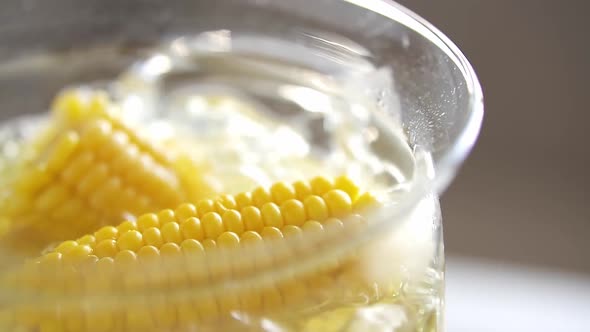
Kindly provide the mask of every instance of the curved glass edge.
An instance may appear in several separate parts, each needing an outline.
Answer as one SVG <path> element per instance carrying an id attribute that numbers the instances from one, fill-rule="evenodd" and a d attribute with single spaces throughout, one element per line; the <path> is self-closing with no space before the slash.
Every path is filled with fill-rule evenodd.
<path id="1" fill-rule="evenodd" d="M 396 2 L 384 0 L 342 0 L 344 1 L 377 13 L 393 20 L 419 33 L 442 50 L 457 67 L 461 72 L 466 84 L 469 94 L 469 115 L 466 125 L 450 147 L 435 163 L 435 176 L 432 180 L 433 189 L 440 195 L 445 191 L 455 176 L 458 170 L 472 149 L 480 132 L 484 114 L 483 91 L 474 69 L 465 56 L 451 40 L 438 29 L 417 14 Z"/>

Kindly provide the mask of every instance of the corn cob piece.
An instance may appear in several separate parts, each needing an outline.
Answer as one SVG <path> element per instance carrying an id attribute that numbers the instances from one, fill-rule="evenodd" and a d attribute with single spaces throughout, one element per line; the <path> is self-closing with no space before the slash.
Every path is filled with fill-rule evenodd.
<path id="1" fill-rule="evenodd" d="M 34 289 L 33 304 L 4 310 L 14 312 L 15 324 L 39 331 L 135 331 L 186 330 L 209 323 L 218 324 L 235 312 L 256 315 L 320 305 L 335 293 L 354 298 L 359 294 L 344 294 L 343 288 L 355 292 L 371 292 L 375 285 L 357 276 L 358 266 L 354 265 L 354 255 L 350 255 L 301 274 L 292 273 L 287 276 L 261 282 L 251 281 L 260 272 L 287 266 L 299 257 L 312 255 L 332 240 L 344 241 L 366 223 L 360 214 L 377 202 L 371 194 L 362 192 L 348 177 L 338 177 L 335 182 L 319 176 L 307 182 L 299 181 L 293 184 L 278 182 L 268 189 L 260 187 L 250 192 L 180 205 L 174 210 L 168 209 L 142 215 L 135 221 L 126 221 L 116 226 L 106 226 L 75 241 L 64 241 L 51 252 L 28 263 L 15 279 L 13 288 Z M 112 301 L 95 299 L 96 294 L 111 297 Z M 233 279 L 240 281 L 240 287 L 229 287 Z M 80 306 L 81 302 L 94 304 L 89 307 Z M 79 298 L 72 303 L 59 302 Z M 50 303 L 44 307 L 38 303 Z"/>
<path id="2" fill-rule="evenodd" d="M 123 218 L 133 217 L 149 211 L 179 204 L 185 201 L 194 201 L 211 195 L 212 191 L 201 169 L 189 157 L 168 149 L 149 139 L 123 121 L 116 106 L 110 102 L 105 94 L 99 92 L 69 91 L 58 96 L 55 100 L 49 125 L 31 144 L 12 187 L 3 208 L 4 236 L 0 234 L 4 247 L 26 253 L 37 253 L 51 242 L 79 236 L 102 225 L 115 224 Z"/>

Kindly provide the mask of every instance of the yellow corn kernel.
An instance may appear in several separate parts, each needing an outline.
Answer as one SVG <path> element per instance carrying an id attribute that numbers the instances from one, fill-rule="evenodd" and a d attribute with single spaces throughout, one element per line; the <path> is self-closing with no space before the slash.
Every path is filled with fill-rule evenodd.
<path id="1" fill-rule="evenodd" d="M 138 251 L 137 255 L 139 260 L 148 262 L 149 261 L 153 261 L 159 258 L 160 256 L 160 252 L 158 248 L 152 245 L 145 245 Z"/>
<path id="2" fill-rule="evenodd" d="M 110 134 L 108 138 L 108 144 L 104 144 L 99 147 L 98 151 L 98 155 L 100 159 L 107 160 L 112 160 L 125 152 L 127 145 L 131 144 L 129 138 L 127 134 L 119 130 L 113 130 Z"/>
<path id="3" fill-rule="evenodd" d="M 270 191 L 273 200 L 276 204 L 281 205 L 285 201 L 296 198 L 296 194 L 295 190 L 292 185 L 284 182 L 277 182 L 271 186 Z"/>
<path id="4" fill-rule="evenodd" d="M 311 188 L 314 195 L 321 196 L 330 190 L 334 188 L 333 184 L 328 178 L 324 177 L 316 177 L 310 180 L 310 182 Z"/>
<path id="5" fill-rule="evenodd" d="M 303 233 L 301 228 L 297 226 L 293 225 L 286 225 L 282 230 L 282 232 L 285 238 L 301 238 Z"/>
<path id="6" fill-rule="evenodd" d="M 164 243 L 161 233 L 160 229 L 155 227 L 149 227 L 151 228 L 146 229 L 143 234 L 143 239 L 146 244 L 154 246 L 158 248 Z"/>
<path id="7" fill-rule="evenodd" d="M 176 219 L 174 211 L 170 209 L 166 209 L 161 211 L 158 213 L 158 219 L 161 225 L 165 225 L 167 223 L 175 221 Z"/>
<path id="8" fill-rule="evenodd" d="M 177 174 L 180 184 L 184 192 L 184 196 L 193 202 L 204 197 L 211 197 L 215 195 L 216 191 L 220 188 L 220 184 L 213 178 L 207 174 L 207 166 L 201 163 L 196 161 L 190 156 L 178 153 L 173 161 L 172 166 L 173 171 Z"/>
<path id="9" fill-rule="evenodd" d="M 95 233 L 95 238 L 97 243 L 101 242 L 102 240 L 111 239 L 116 239 L 118 236 L 119 232 L 117 228 L 112 226 L 105 226 L 99 230 Z"/>
<path id="10" fill-rule="evenodd" d="M 113 170 L 121 174 L 128 174 L 133 171 L 135 166 L 141 155 L 139 148 L 135 145 L 128 145 L 120 148 L 119 155 L 113 158 L 110 165 Z"/>
<path id="11" fill-rule="evenodd" d="M 192 204 L 188 203 L 184 204 L 182 204 L 177 207 L 174 212 L 176 219 L 177 223 L 181 223 L 183 222 L 189 218 L 198 216 L 196 207 Z"/>
<path id="12" fill-rule="evenodd" d="M 265 203 L 261 209 L 261 213 L 264 225 L 268 227 L 274 227 L 281 228 L 284 224 L 283 217 L 280 208 L 274 203 Z"/>
<path id="13" fill-rule="evenodd" d="M 109 108 L 109 97 L 105 92 L 101 91 L 97 91 L 92 94 L 89 98 L 87 103 L 88 113 L 89 116 L 96 115 L 104 115 L 108 117 L 110 116 L 112 112 Z"/>
<path id="14" fill-rule="evenodd" d="M 50 211 L 54 209 L 64 201 L 69 195 L 69 193 L 67 189 L 60 185 L 55 185 L 48 188 L 41 193 L 37 198 L 34 204 L 34 208 L 40 211 Z"/>
<path id="15" fill-rule="evenodd" d="M 199 217 L 201 218 L 206 214 L 210 212 L 214 212 L 214 201 L 212 200 L 202 200 L 197 203 L 197 209 Z"/>
<path id="16" fill-rule="evenodd" d="M 302 228 L 303 232 L 309 234 L 317 234 L 322 233 L 324 229 L 321 223 L 317 221 L 313 220 L 312 220 L 305 222 Z"/>
<path id="17" fill-rule="evenodd" d="M 128 230 L 130 231 L 123 232 L 117 241 L 117 245 L 119 250 L 137 251 L 142 247 L 144 243 L 142 234 L 138 231 L 134 230 Z"/>
<path id="18" fill-rule="evenodd" d="M 23 195 L 22 199 L 31 199 L 30 195 L 36 194 L 38 190 L 46 185 L 51 182 L 53 178 L 52 174 L 46 169 L 45 165 L 36 165 L 30 169 L 25 171 L 21 177 L 15 180 L 14 189 L 15 193 L 21 194 Z"/>
<path id="19" fill-rule="evenodd" d="M 108 284 L 111 280 L 108 279 L 114 274 L 114 260 L 112 257 L 116 256 L 113 253 L 112 256 L 108 257 L 104 257 L 99 259 L 96 264 L 96 269 L 101 272 L 100 278 Z M 104 285 L 107 286 L 109 285 Z"/>
<path id="20" fill-rule="evenodd" d="M 51 270 L 52 268 L 56 268 L 60 263 L 62 259 L 62 254 L 56 251 L 45 254 L 40 260 L 41 268 L 45 267 L 47 270 Z"/>
<path id="21" fill-rule="evenodd" d="M 181 250 L 178 244 L 171 242 L 167 243 L 165 243 L 160 249 L 160 251 L 161 255 L 171 257 L 177 257 L 181 254 Z"/>
<path id="22" fill-rule="evenodd" d="M 60 243 L 55 249 L 55 252 L 62 253 L 60 254 L 65 254 L 72 250 L 74 248 L 78 246 L 78 242 L 70 240 Z"/>
<path id="23" fill-rule="evenodd" d="M 75 241 L 77 242 L 81 245 L 94 245 L 96 242 L 95 236 L 87 234 L 89 235 L 86 235 Z"/>
<path id="24" fill-rule="evenodd" d="M 296 193 L 296 197 L 298 200 L 302 200 L 309 196 L 313 194 L 311 186 L 309 182 L 303 181 L 296 181 L 293 185 L 294 188 Z"/>
<path id="25" fill-rule="evenodd" d="M 236 209 L 237 205 L 236 199 L 231 195 L 222 195 L 216 200 L 226 209 Z"/>
<path id="26" fill-rule="evenodd" d="M 77 148 L 80 142 L 79 134 L 73 131 L 69 131 L 65 133 L 60 137 L 59 141 L 55 144 L 53 153 L 46 162 L 47 169 L 53 172 L 59 171 L 67 162 Z"/>
<path id="27" fill-rule="evenodd" d="M 128 231 L 136 231 L 137 229 L 137 225 L 135 222 L 131 221 L 127 220 L 129 221 L 125 221 L 117 226 L 118 233 L 121 235 L 122 234 Z"/>
<path id="28" fill-rule="evenodd" d="M 236 233 L 228 231 L 223 233 L 218 237 L 216 242 L 217 244 L 220 248 L 237 248 L 239 245 L 240 240 L 238 235 Z"/>
<path id="29" fill-rule="evenodd" d="M 241 218 L 241 214 L 238 211 L 234 210 L 227 210 L 223 215 L 222 217 L 224 226 L 228 231 L 240 234 L 244 232 L 244 224 Z"/>
<path id="30" fill-rule="evenodd" d="M 284 219 L 285 225 L 290 225 L 301 226 L 305 222 L 306 216 L 305 207 L 303 203 L 299 200 L 295 199 L 291 199 L 284 202 L 281 206 L 281 213 Z"/>
<path id="31" fill-rule="evenodd" d="M 68 263 L 72 265 L 78 265 L 86 259 L 93 251 L 91 247 L 87 245 L 78 245 L 69 250 L 63 254 L 63 260 Z"/>
<path id="32" fill-rule="evenodd" d="M 334 187 L 335 189 L 339 189 L 347 193 L 353 202 L 354 201 L 356 200 L 360 192 L 360 189 L 352 179 L 345 175 L 344 175 L 337 177 L 334 182 Z"/>
<path id="33" fill-rule="evenodd" d="M 104 163 L 99 163 L 89 170 L 88 172 L 81 180 L 75 188 L 78 193 L 82 195 L 88 195 L 97 187 L 108 179 L 109 173 L 108 166 Z"/>
<path id="34" fill-rule="evenodd" d="M 235 196 L 236 206 L 238 206 L 235 208 L 239 211 L 240 211 L 244 208 L 251 205 L 252 203 L 252 196 L 250 192 L 242 192 L 244 193 L 240 193 Z"/>
<path id="35" fill-rule="evenodd" d="M 272 201 L 272 197 L 269 192 L 265 188 L 261 187 L 257 187 L 252 193 L 252 202 L 254 206 L 258 207 L 262 207 L 264 204 Z"/>
<path id="36" fill-rule="evenodd" d="M 249 245 L 252 246 L 259 244 L 262 242 L 262 238 L 260 234 L 258 232 L 252 231 L 247 231 L 242 234 L 241 235 L 241 242 L 247 246 Z"/>
<path id="37" fill-rule="evenodd" d="M 204 232 L 206 238 L 215 239 L 224 231 L 224 227 L 222 219 L 218 213 L 213 212 L 209 212 L 203 216 L 201 220 Z"/>
<path id="38" fill-rule="evenodd" d="M 206 252 L 213 252 L 217 247 L 216 241 L 212 239 L 206 239 L 202 241 L 203 246 Z"/>
<path id="39" fill-rule="evenodd" d="M 266 240 L 274 240 L 283 238 L 283 235 L 280 229 L 276 227 L 268 226 L 264 227 L 261 233 L 262 238 Z"/>
<path id="40" fill-rule="evenodd" d="M 187 276 L 181 264 L 182 251 L 179 245 L 173 242 L 168 242 L 163 245 L 160 249 L 161 259 L 163 271 L 166 275 L 165 277 L 170 285 L 178 285 L 180 286 L 186 283 Z"/>
<path id="41" fill-rule="evenodd" d="M 226 208 L 221 202 L 217 201 L 215 201 L 214 204 L 214 212 L 219 213 L 217 214 L 223 215 L 227 210 L 228 212 L 228 208 Z"/>
<path id="42" fill-rule="evenodd" d="M 378 200 L 371 193 L 367 192 L 362 194 L 361 194 L 354 203 L 353 208 L 355 211 L 360 212 L 364 212 L 368 209 L 374 206 L 378 205 Z"/>
<path id="43" fill-rule="evenodd" d="M 153 213 L 148 213 L 141 216 L 137 219 L 137 226 L 139 231 L 144 231 L 149 228 L 154 227 L 158 228 L 160 227 L 160 223 L 159 219 L 157 215 Z"/>
<path id="44" fill-rule="evenodd" d="M 180 229 L 185 239 L 193 239 L 199 241 L 203 240 L 205 236 L 204 235 L 203 229 L 201 225 L 201 221 L 197 218 L 191 217 L 182 222 Z"/>
<path id="45" fill-rule="evenodd" d="M 127 250 L 123 250 L 121 251 L 120 251 L 115 255 L 114 260 L 115 264 L 121 268 L 124 269 L 134 266 L 137 260 L 137 256 L 136 255 L 133 251 Z"/>
<path id="46" fill-rule="evenodd" d="M 337 190 L 331 190 L 324 194 L 323 198 L 328 208 L 330 215 L 338 217 L 345 216 L 352 212 L 352 201 L 349 195 L 345 192 L 341 190 L 335 189 Z"/>
<path id="47" fill-rule="evenodd" d="M 52 104 L 52 110 L 60 117 L 66 119 L 70 121 L 78 120 L 86 115 L 84 102 L 80 97 L 76 91 L 66 91 L 61 94 L 60 98 L 55 99 Z"/>
<path id="48" fill-rule="evenodd" d="M 245 229 L 251 231 L 260 231 L 264 227 L 264 223 L 263 223 L 261 214 L 259 209 L 253 206 L 248 206 L 241 211 L 242 215 L 242 220 L 244 221 Z"/>
<path id="49" fill-rule="evenodd" d="M 342 221 L 336 218 L 328 218 L 324 223 L 324 224 L 328 230 L 333 231 L 333 232 L 338 234 L 339 233 L 338 230 L 340 230 L 344 228 L 344 225 Z"/>
<path id="50" fill-rule="evenodd" d="M 76 155 L 73 160 L 68 163 L 65 167 L 61 173 L 61 177 L 66 184 L 72 185 L 76 184 L 88 171 L 93 165 L 95 161 L 95 157 L 93 153 L 94 152 L 86 151 Z"/>
<path id="51" fill-rule="evenodd" d="M 325 202 L 322 198 L 318 196 L 313 195 L 307 197 L 304 201 L 305 208 L 306 212 L 308 218 L 314 220 L 323 221 L 327 219 L 329 215 L 328 207 Z"/>
<path id="52" fill-rule="evenodd" d="M 168 222 L 162 226 L 161 231 L 162 237 L 165 243 L 174 243 L 179 244 L 182 240 L 182 235 L 181 233 L 179 224 L 175 222 Z"/>
<path id="53" fill-rule="evenodd" d="M 95 150 L 99 148 L 102 143 L 106 142 L 111 134 L 113 129 L 111 124 L 107 120 L 99 119 L 95 119 L 86 124 L 83 134 L 82 139 L 82 143 L 84 147 L 89 148 Z"/>
<path id="54" fill-rule="evenodd" d="M 97 257 L 101 258 L 106 257 L 114 257 L 118 251 L 117 244 L 118 243 L 114 240 L 110 239 L 107 239 L 100 241 L 96 246 L 94 251 L 97 256 Z"/>
<path id="55" fill-rule="evenodd" d="M 182 251 L 186 254 L 191 255 L 204 253 L 204 248 L 200 241 L 197 240 L 192 238 L 191 238 L 184 240 L 181 244 Z"/>

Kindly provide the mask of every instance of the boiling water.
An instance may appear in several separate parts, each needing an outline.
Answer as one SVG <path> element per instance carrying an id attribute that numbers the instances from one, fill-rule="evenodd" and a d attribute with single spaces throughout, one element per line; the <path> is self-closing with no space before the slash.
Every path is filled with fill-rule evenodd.
<path id="1" fill-rule="evenodd" d="M 346 173 L 387 202 L 391 210 L 405 202 L 416 184 L 424 182 L 429 168 L 428 158 L 411 149 L 403 134 L 392 74 L 386 69 L 375 68 L 358 52 L 323 43 L 310 48 L 269 39 L 249 37 L 238 38 L 224 31 L 203 34 L 196 38 L 180 38 L 164 44 L 139 57 L 135 63 L 110 81 L 80 82 L 81 89 L 103 88 L 122 106 L 123 114 L 128 121 L 140 124 L 157 140 L 179 140 L 184 150 L 207 164 L 208 173 L 220 192 L 233 194 L 277 181 L 292 181 L 320 175 L 333 176 Z M 369 275 L 385 276 L 396 286 L 378 294 L 357 294 L 354 301 L 329 301 L 305 310 L 246 319 L 234 312 L 231 328 L 273 331 L 440 331 L 442 300 L 442 253 L 440 220 L 437 197 L 425 194 L 414 207 L 390 219 L 372 221 L 382 225 L 382 234 L 370 240 L 375 246 L 356 268 Z M 42 115 L 5 123 L 1 130 L 3 159 L 0 167 L 2 182 L 11 176 L 11 165 L 18 156 L 22 139 L 32 135 L 45 119 Z"/>

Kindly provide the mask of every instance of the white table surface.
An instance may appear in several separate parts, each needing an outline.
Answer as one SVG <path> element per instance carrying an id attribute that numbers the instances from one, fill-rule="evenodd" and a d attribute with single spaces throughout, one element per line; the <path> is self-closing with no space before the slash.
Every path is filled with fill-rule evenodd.
<path id="1" fill-rule="evenodd" d="M 543 332 L 590 332 L 590 276 L 557 271 L 455 257 L 447 258 L 446 319 L 447 332 L 490 332 L 494 331 Z"/>

